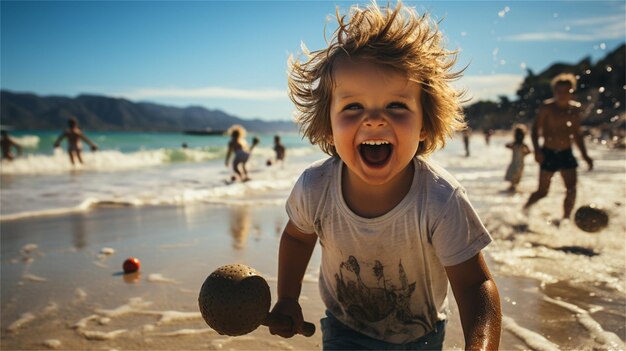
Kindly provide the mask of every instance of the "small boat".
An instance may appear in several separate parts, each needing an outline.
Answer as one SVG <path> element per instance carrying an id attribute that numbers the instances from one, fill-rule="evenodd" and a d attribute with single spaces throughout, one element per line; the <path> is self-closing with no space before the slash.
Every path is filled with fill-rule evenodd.
<path id="1" fill-rule="evenodd" d="M 223 135 L 227 132 L 224 130 L 214 130 L 210 128 L 206 128 L 208 129 L 200 130 L 187 130 L 183 131 L 184 134 L 193 135 Z"/>

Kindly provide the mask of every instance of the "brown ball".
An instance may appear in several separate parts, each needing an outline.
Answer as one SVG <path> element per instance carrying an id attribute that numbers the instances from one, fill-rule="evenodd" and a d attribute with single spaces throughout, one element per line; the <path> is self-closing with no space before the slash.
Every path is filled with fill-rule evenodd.
<path id="1" fill-rule="evenodd" d="M 605 228 L 608 224 L 609 218 L 607 212 L 593 204 L 590 205 L 582 206 L 576 211 L 574 219 L 576 225 L 582 230 L 588 232 L 597 232 Z"/>
<path id="2" fill-rule="evenodd" d="M 243 335 L 251 332 L 264 322 L 270 309 L 271 297 L 269 286 L 256 270 L 241 264 L 233 264 L 220 267 L 207 277 L 201 288 L 198 300 L 201 313 L 206 323 L 220 334 L 224 335 L 235 336 Z"/>

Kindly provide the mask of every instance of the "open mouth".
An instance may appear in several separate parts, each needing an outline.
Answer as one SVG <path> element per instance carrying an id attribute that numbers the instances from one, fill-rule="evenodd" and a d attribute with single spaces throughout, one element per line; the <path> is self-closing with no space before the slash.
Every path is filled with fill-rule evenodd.
<path id="1" fill-rule="evenodd" d="M 393 150 L 393 145 L 386 141 L 365 141 L 359 145 L 358 150 L 362 160 L 370 167 L 381 167 L 385 165 L 391 157 Z"/>

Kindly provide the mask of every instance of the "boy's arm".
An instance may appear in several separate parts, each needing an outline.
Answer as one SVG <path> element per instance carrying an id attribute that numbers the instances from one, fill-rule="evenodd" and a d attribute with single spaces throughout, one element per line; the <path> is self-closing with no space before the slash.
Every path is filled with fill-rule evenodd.
<path id="1" fill-rule="evenodd" d="M 255 146 L 259 144 L 260 141 L 258 137 L 254 137 L 252 140 L 252 144 L 250 148 L 249 153 L 252 153 L 252 151 L 255 147 Z"/>
<path id="2" fill-rule="evenodd" d="M 297 332 L 301 330 L 304 319 L 302 313 L 298 300 L 301 290 L 303 277 L 307 266 L 317 241 L 317 236 L 314 234 L 302 233 L 290 220 L 284 230 L 281 238 L 279 250 L 278 285 L 277 291 L 278 295 L 277 303 L 272 310 L 272 312 L 289 316 L 293 321 L 293 328 L 288 330 L 277 327 L 270 327 L 270 332 L 287 338 L 292 336 Z"/>
<path id="3" fill-rule="evenodd" d="M 583 158 L 588 165 L 588 169 L 591 170 L 593 169 L 593 160 L 588 156 L 586 148 L 582 134 L 580 128 L 580 117 L 575 118 L 574 127 L 575 132 L 574 133 L 574 141 L 580 151 Z"/>
<path id="4" fill-rule="evenodd" d="M 79 137 L 89 144 L 92 150 L 97 150 L 98 146 L 88 138 L 85 134 L 81 132 Z"/>
<path id="5" fill-rule="evenodd" d="M 542 105 L 538 110 L 537 116 L 534 121 L 532 125 L 531 132 L 531 139 L 533 147 L 535 154 L 535 160 L 539 163 L 543 162 L 543 154 L 539 145 L 539 129 L 541 129 L 544 123 L 545 115 L 545 109 Z"/>
<path id="6" fill-rule="evenodd" d="M 56 140 L 53 145 L 54 145 L 55 148 L 60 146 L 61 141 L 66 137 L 66 133 L 64 131 Z"/>
<path id="7" fill-rule="evenodd" d="M 9 138 L 10 143 L 15 147 L 18 153 L 18 155 L 21 155 L 22 153 L 22 148 L 20 144 L 16 142 L 13 138 Z"/>
<path id="8" fill-rule="evenodd" d="M 478 254 L 466 261 L 457 265 L 446 267 L 446 271 L 458 306 L 465 340 L 465 350 L 497 350 L 499 346 L 501 327 L 501 310 L 499 294 L 495 283 L 491 276 L 481 253 Z"/>

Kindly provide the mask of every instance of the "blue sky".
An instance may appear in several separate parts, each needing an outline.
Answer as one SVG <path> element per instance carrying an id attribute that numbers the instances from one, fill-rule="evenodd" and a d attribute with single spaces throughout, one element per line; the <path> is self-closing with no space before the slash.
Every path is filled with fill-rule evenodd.
<path id="1" fill-rule="evenodd" d="M 270 120 L 291 119 L 293 107 L 286 94 L 286 72 L 289 53 L 299 53 L 301 41 L 312 51 L 324 47 L 324 25 L 329 17 L 327 33 L 335 29 L 331 16 L 337 6 L 344 10 L 355 2 L 332 1 L 196 1 L 181 2 L 159 1 L 2 1 L 0 5 L 0 85 L 2 89 L 46 95 L 74 96 L 85 93 L 122 97 L 135 101 L 148 101 L 175 106 L 198 105 L 227 112 L 245 118 L 260 118 Z M 404 1 L 421 12 L 428 11 L 434 19 L 443 19 L 440 26 L 447 37 L 447 48 L 460 50 L 458 67 L 469 64 L 464 77 L 456 85 L 467 89 L 474 99 L 496 99 L 498 95 L 513 95 L 528 68 L 538 73 L 555 62 L 575 63 L 587 55 L 597 60 L 624 42 L 626 30 L 625 5 L 623 1 L 435 1 L 424 2 Z"/>

